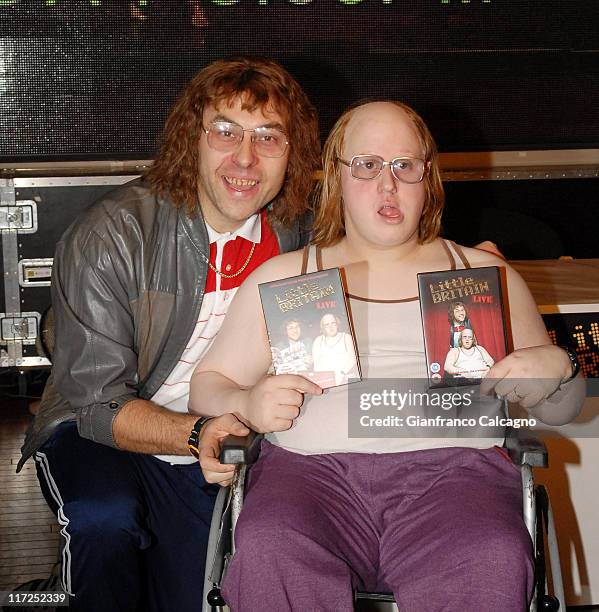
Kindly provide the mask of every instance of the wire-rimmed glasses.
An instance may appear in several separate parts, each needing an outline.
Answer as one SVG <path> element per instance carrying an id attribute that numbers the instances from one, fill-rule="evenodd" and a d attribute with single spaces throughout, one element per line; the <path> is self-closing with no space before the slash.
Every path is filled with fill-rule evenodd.
<path id="1" fill-rule="evenodd" d="M 289 143 L 286 134 L 277 128 L 266 126 L 249 129 L 244 129 L 238 124 L 225 121 L 215 121 L 202 128 L 206 134 L 208 145 L 215 150 L 223 152 L 234 151 L 242 142 L 246 132 L 252 132 L 251 139 L 256 153 L 266 157 L 278 158 L 284 155 Z"/>
<path id="2" fill-rule="evenodd" d="M 352 157 L 349 161 L 338 157 L 337 160 L 350 168 L 351 176 L 359 180 L 369 180 L 376 179 L 381 173 L 385 166 L 390 166 L 393 176 L 399 181 L 410 184 L 418 183 L 422 181 L 426 170 L 428 166 L 424 159 L 408 157 L 399 157 L 389 161 L 385 161 L 382 157 L 375 155 L 360 154 Z"/>

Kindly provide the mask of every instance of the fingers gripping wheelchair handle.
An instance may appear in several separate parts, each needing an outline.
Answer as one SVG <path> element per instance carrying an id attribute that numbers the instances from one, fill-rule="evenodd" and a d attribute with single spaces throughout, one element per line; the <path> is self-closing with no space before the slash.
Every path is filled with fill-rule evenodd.
<path id="1" fill-rule="evenodd" d="M 263 436 L 253 431 L 247 436 L 243 437 L 230 435 L 225 438 L 221 445 L 220 462 L 223 464 L 244 464 L 248 465 L 252 464 L 256 461 L 260 451 L 261 443 Z"/>

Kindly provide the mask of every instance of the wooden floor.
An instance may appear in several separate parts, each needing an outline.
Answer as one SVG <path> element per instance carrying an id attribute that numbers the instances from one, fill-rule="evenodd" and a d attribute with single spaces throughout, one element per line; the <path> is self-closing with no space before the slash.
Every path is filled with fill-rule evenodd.
<path id="1" fill-rule="evenodd" d="M 0 590 L 8 590 L 26 581 L 36 578 L 47 578 L 57 557 L 59 535 L 57 522 L 42 496 L 36 475 L 34 461 L 30 459 L 19 474 L 15 473 L 25 430 L 31 418 L 27 400 L 11 400 L 1 399 L 0 407 Z"/>

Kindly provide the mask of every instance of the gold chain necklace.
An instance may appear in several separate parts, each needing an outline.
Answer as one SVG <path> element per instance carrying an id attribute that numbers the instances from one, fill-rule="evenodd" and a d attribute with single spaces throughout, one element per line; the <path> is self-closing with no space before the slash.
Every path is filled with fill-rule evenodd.
<path id="1" fill-rule="evenodd" d="M 249 254 L 245 262 L 238 271 L 232 274 L 227 274 L 222 272 L 215 267 L 210 261 L 208 257 L 200 250 L 196 248 L 200 254 L 206 262 L 211 270 L 223 278 L 230 279 L 238 276 L 245 270 L 249 263 L 253 255 L 255 249 L 256 243 L 252 243 L 252 246 Z"/>
<path id="2" fill-rule="evenodd" d="M 223 278 L 230 279 L 239 276 L 247 267 L 253 255 L 255 249 L 256 243 L 252 242 L 252 246 L 249 255 L 245 262 L 239 270 L 232 274 L 227 274 L 222 272 L 215 267 L 201 249 L 200 250 L 188 234 L 187 230 L 183 227 L 184 230 L 190 240 L 191 243 L 208 265 L 211 270 Z M 201 209 L 198 194 L 196 192 L 196 205 L 199 211 Z"/>

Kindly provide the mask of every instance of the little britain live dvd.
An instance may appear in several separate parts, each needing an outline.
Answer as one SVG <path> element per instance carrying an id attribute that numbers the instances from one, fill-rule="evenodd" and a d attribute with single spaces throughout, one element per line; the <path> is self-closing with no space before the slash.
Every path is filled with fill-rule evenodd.
<path id="1" fill-rule="evenodd" d="M 298 374 L 311 380 L 323 388 L 329 388 L 360 380 L 359 360 L 339 269 L 334 268 L 261 284 L 259 290 L 271 349 L 274 374 Z"/>
<path id="2" fill-rule="evenodd" d="M 428 375 L 431 387 L 478 384 L 486 376 L 492 366 L 507 355 L 507 337 L 500 270 L 497 266 L 417 274 Z"/>

